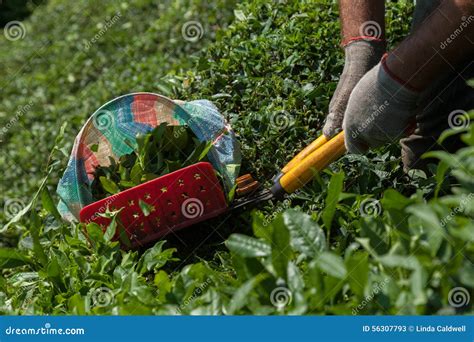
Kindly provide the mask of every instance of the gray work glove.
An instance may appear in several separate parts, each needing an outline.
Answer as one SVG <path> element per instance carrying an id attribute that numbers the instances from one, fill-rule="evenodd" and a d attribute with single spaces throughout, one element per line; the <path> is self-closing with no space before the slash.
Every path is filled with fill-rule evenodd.
<path id="1" fill-rule="evenodd" d="M 366 74 L 359 82 L 351 94 L 347 107 L 342 127 L 345 131 L 345 142 L 347 150 L 352 153 L 363 153 L 370 147 L 377 147 L 389 142 L 396 142 L 408 133 L 413 123 L 419 94 L 403 86 L 391 76 L 382 61 Z"/>
<path id="2" fill-rule="evenodd" d="M 385 51 L 385 42 L 377 40 L 361 40 L 352 41 L 344 47 L 345 53 L 345 65 L 335 92 L 330 102 L 328 115 L 323 129 L 323 133 L 326 137 L 331 138 L 342 130 L 342 124 L 346 108 L 351 92 L 362 77 L 379 62 Z"/>
<path id="3" fill-rule="evenodd" d="M 433 150 L 444 150 L 453 153 L 464 146 L 458 135 L 446 138 L 440 146 L 437 142 L 439 137 L 443 131 L 452 127 L 456 127 L 456 117 L 460 118 L 472 108 L 474 108 L 474 89 L 467 85 L 465 80 L 474 79 L 474 63 L 469 61 L 458 66 L 447 75 L 435 81 L 424 91 L 419 100 L 416 118 L 417 125 L 415 131 L 409 136 L 401 140 L 400 144 L 402 148 L 401 153 L 405 172 L 411 169 L 422 169 L 426 170 L 427 165 L 434 162 L 433 159 L 427 159 L 421 157 L 424 153 Z M 463 131 L 459 129 L 459 134 Z"/>

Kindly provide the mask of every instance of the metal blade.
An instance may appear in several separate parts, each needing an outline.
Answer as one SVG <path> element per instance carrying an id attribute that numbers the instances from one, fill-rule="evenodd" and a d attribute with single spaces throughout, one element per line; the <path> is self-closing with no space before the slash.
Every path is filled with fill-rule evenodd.
<path id="1" fill-rule="evenodd" d="M 274 197 L 272 193 L 269 189 L 264 189 L 262 190 L 258 190 L 241 198 L 239 198 L 235 199 L 233 203 L 230 207 L 229 209 L 232 210 L 241 208 L 252 205 L 255 205 L 261 202 L 270 200 Z"/>

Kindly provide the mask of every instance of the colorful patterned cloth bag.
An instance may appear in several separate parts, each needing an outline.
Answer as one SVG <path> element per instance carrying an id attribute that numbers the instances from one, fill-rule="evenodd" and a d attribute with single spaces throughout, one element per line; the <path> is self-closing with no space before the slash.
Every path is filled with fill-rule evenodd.
<path id="1" fill-rule="evenodd" d="M 57 187 L 57 192 L 60 198 L 58 209 L 64 219 L 68 221 L 78 221 L 80 210 L 85 206 L 94 202 L 91 191 L 91 185 L 94 178 L 95 167 L 110 165 L 110 158 L 117 160 L 123 155 L 132 153 L 136 143 L 136 134 L 149 132 L 155 127 L 165 122 L 171 125 L 188 126 L 200 141 L 212 141 L 213 145 L 208 154 L 209 160 L 222 177 L 225 190 L 229 191 L 233 187 L 238 174 L 241 160 L 240 148 L 234 133 L 224 118 L 218 110 L 209 100 L 198 100 L 189 102 L 172 100 L 160 95 L 149 93 L 135 93 L 119 97 L 107 103 L 97 110 L 87 121 L 76 138 L 66 170 Z"/>

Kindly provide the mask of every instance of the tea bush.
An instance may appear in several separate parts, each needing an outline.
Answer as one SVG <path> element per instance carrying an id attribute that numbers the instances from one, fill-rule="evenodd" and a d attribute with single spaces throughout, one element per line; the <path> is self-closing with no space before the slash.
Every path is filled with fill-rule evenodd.
<path id="1" fill-rule="evenodd" d="M 269 202 L 250 212 L 233 213 L 187 230 L 140 251 L 123 251 L 111 239 L 117 227 L 113 222 L 104 233 L 96 225 L 67 224 L 58 219 L 53 191 L 65 165 L 75 135 L 87 116 L 109 99 L 133 91 L 150 91 L 181 99 L 212 99 L 231 122 L 241 142 L 244 158 L 242 167 L 268 185 L 271 177 L 290 157 L 317 136 L 344 62 L 339 46 L 338 7 L 330 0 L 273 2 L 250 0 L 240 4 L 232 1 L 163 1 L 98 2 L 76 1 L 73 5 L 61 0 L 53 0 L 38 8 L 25 23 L 25 39 L 11 41 L 1 38 L 0 53 L 2 91 L 0 123 L 6 129 L 1 130 L 2 196 L 3 203 L 0 257 L 0 311 L 5 314 L 439 314 L 472 313 L 472 302 L 456 302 L 460 295 L 471 294 L 474 286 L 473 256 L 473 184 L 474 126 L 462 132 L 467 147 L 454 154 L 433 153 L 441 162 L 428 173 L 402 174 L 397 147 L 386 147 L 364 156 L 347 155 L 316 177 L 313 182 L 281 203 Z M 386 13 L 391 46 L 408 33 L 412 2 L 390 2 Z M 198 21 L 204 30 L 201 38 L 193 42 L 183 39 L 182 26 L 189 21 Z M 20 211 L 15 217 L 7 210 L 12 203 L 18 203 Z"/>

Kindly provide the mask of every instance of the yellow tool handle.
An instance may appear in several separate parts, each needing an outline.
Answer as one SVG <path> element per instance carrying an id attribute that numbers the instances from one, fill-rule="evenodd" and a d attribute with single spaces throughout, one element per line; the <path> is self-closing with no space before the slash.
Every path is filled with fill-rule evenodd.
<path id="1" fill-rule="evenodd" d="M 305 158 L 309 155 L 330 140 L 323 134 L 315 140 L 294 157 L 281 171 L 284 174 L 288 172 L 289 171 Z"/>
<path id="2" fill-rule="evenodd" d="M 274 186 L 275 192 L 280 187 L 288 194 L 293 192 L 299 189 L 312 179 L 315 171 L 320 171 L 327 167 L 331 163 L 343 155 L 346 151 L 344 143 L 344 132 L 340 132 L 339 134 L 324 143 L 303 158 L 294 163 L 290 169 L 279 178 Z M 310 145 L 317 145 L 316 142 L 320 139 L 319 143 L 324 140 L 320 137 Z M 291 164 L 294 159 L 290 162 Z"/>

